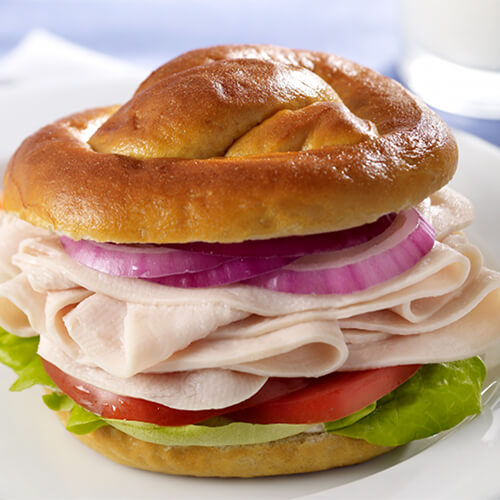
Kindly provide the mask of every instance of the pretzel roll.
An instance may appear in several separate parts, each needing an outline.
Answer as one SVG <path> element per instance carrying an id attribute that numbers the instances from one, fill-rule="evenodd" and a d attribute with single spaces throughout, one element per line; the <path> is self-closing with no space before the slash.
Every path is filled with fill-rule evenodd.
<path id="1" fill-rule="evenodd" d="M 333 55 L 265 46 L 222 46 L 189 52 L 165 64 L 142 83 L 130 101 L 120 107 L 103 108 L 75 114 L 46 127 L 27 139 L 10 160 L 5 179 L 5 209 L 36 225 L 80 238 L 121 243 L 231 242 L 334 231 L 374 221 L 382 214 L 412 207 L 451 180 L 457 164 L 457 146 L 448 128 L 439 118 L 399 84 L 368 69 Z"/>

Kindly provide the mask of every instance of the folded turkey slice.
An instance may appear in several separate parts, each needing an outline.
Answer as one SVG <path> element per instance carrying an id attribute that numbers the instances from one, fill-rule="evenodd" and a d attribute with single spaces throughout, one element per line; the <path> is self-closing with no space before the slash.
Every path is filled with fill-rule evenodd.
<path id="1" fill-rule="evenodd" d="M 463 197 L 445 188 L 418 206 L 435 227 L 438 239 L 430 253 L 409 271 L 375 287 L 348 295 L 293 295 L 242 285 L 205 289 L 177 289 L 140 280 L 107 275 L 80 265 L 67 255 L 54 234 L 35 229 L 8 216 L 3 217 L 0 233 L 15 232 L 19 247 L 0 248 L 0 259 L 11 278 L 0 286 L 0 325 L 15 334 L 25 336 L 40 334 L 39 354 L 67 373 L 111 392 L 155 401 L 175 408 L 198 409 L 224 407 L 246 399 L 258 390 L 269 376 L 298 377 L 317 377 L 336 370 L 355 370 L 389 365 L 446 361 L 464 358 L 480 353 L 500 337 L 500 328 L 494 320 L 500 301 L 500 274 L 483 268 L 481 253 L 457 232 L 472 220 L 472 207 Z M 25 237 L 19 236 L 19 227 L 24 225 Z"/>

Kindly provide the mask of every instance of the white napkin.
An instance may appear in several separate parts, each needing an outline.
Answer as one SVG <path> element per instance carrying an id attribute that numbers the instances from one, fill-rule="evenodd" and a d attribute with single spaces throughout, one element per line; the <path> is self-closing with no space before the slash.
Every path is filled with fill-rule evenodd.
<path id="1" fill-rule="evenodd" d="M 5 166 L 8 158 L 26 136 L 53 120 L 80 110 L 124 102 L 129 99 L 137 86 L 149 74 L 147 70 L 85 48 L 42 30 L 34 30 L 26 35 L 23 39 L 7 56 L 0 60 L 0 162 L 0 169 Z"/>
<path id="2" fill-rule="evenodd" d="M 21 41 L 0 63 L 0 82 L 21 85 L 32 85 L 41 83 L 57 83 L 63 81 L 73 81 L 77 79 L 84 79 L 129 77 L 136 74 L 140 77 L 144 72 L 134 66 L 111 57 L 80 46 L 41 29 L 37 29 L 28 33 Z"/>

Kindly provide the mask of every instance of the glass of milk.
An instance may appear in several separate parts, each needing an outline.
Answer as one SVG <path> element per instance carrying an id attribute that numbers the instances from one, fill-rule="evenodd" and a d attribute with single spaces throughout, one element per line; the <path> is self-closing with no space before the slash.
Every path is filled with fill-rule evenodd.
<path id="1" fill-rule="evenodd" d="M 399 67 L 399 71 L 404 83 L 430 105 L 448 112 L 479 118 L 500 119 L 500 0 L 401 0 L 403 55 Z"/>

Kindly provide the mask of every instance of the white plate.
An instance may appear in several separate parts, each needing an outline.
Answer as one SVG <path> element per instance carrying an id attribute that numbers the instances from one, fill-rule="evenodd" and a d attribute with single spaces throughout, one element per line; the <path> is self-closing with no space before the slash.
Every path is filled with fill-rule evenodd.
<path id="1" fill-rule="evenodd" d="M 40 390 L 34 389 L 19 394 L 6 391 L 15 378 L 9 370 L 0 365 L 0 499 L 142 499 L 161 498 L 232 499 L 269 498 L 276 499 L 305 498 L 324 499 L 385 498 L 500 498 L 500 392 L 497 385 L 488 391 L 484 411 L 480 416 L 444 435 L 410 444 L 364 464 L 342 469 L 295 476 L 246 480 L 232 479 L 201 479 L 164 476 L 122 467 L 111 462 L 81 444 L 64 429 L 40 400 Z M 463 133 L 457 133 L 461 153 L 460 168 L 452 185 L 471 198 L 476 208 L 477 220 L 468 233 L 484 250 L 490 265 L 500 261 L 494 257 L 500 254 L 500 234 L 498 229 L 500 174 L 500 150 L 481 140 Z M 0 94 L 0 105 L 3 117 L 11 117 L 0 124 L 0 137 L 9 139 L 0 143 L 0 166 L 5 164 L 20 138 L 54 116 L 54 110 L 49 101 L 55 90 L 46 89 L 35 94 L 4 97 Z M 57 92 L 59 107 L 68 105 L 68 109 L 60 109 L 60 115 L 86 106 L 89 101 L 105 104 L 108 94 L 126 96 L 136 83 L 132 81 L 121 87 L 116 84 L 75 89 Z M 500 379 L 500 366 L 489 372 L 489 381 Z M 500 359 L 500 351 L 486 358 L 494 366 Z"/>

